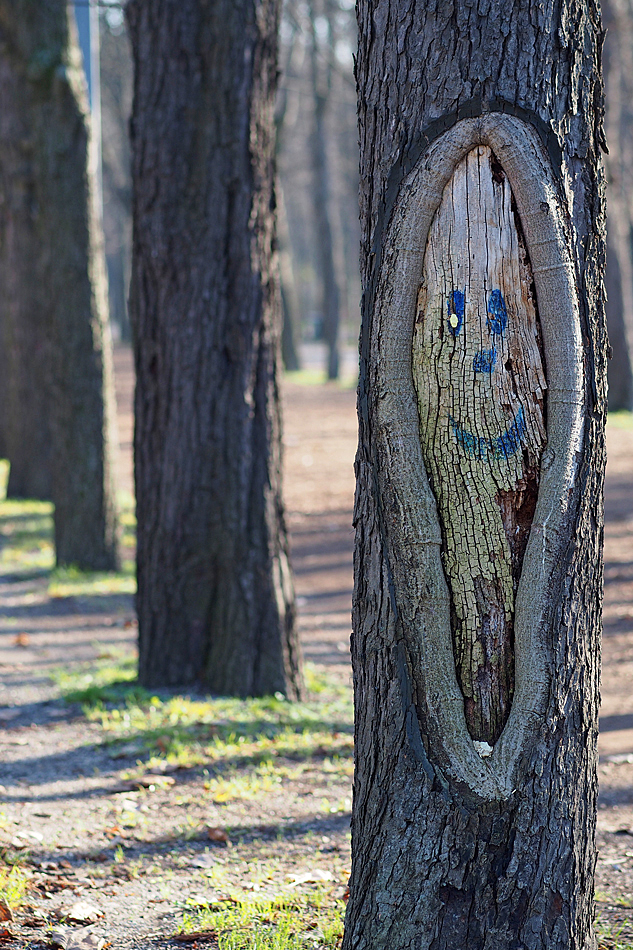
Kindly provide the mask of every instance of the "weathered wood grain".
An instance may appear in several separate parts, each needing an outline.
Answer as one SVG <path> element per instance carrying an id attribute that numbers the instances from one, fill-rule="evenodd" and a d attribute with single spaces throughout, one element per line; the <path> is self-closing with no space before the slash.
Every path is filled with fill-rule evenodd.
<path id="1" fill-rule="evenodd" d="M 468 729 L 484 755 L 499 737 L 507 719 L 514 689 L 514 600 L 538 492 L 538 465 L 545 440 L 544 405 L 545 381 L 531 269 L 508 179 L 490 148 L 482 145 L 470 151 L 457 167 L 445 190 L 428 237 L 413 343 L 413 376 L 418 397 L 423 458 L 439 508 L 443 539 L 442 560 L 451 595 L 451 619 L 458 680 L 463 693 Z"/>

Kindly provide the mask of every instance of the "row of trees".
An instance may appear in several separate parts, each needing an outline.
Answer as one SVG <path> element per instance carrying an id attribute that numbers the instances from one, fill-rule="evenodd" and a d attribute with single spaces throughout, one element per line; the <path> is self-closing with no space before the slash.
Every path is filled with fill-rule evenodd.
<path id="1" fill-rule="evenodd" d="M 295 370 L 299 365 L 299 340 L 319 337 L 327 343 L 327 369 L 330 376 L 337 376 L 341 340 L 357 339 L 359 310 L 358 243 L 359 238 L 357 204 L 358 181 L 356 109 L 352 54 L 357 40 L 352 0 L 287 0 L 282 9 L 279 63 L 281 73 L 275 107 L 277 171 L 278 241 L 284 314 L 282 351 L 285 367 Z M 131 188 L 128 125 L 131 111 L 133 63 L 129 39 L 119 7 L 103 8 L 101 24 L 102 105 L 106 251 L 110 284 L 110 303 L 112 323 L 125 339 L 131 339 L 127 307 L 131 256 Z"/>

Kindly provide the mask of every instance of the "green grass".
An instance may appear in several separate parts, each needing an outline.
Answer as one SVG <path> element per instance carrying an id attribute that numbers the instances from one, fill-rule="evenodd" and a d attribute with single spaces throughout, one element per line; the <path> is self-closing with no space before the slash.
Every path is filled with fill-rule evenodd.
<path id="1" fill-rule="evenodd" d="M 614 412 L 609 412 L 607 418 L 607 425 L 614 428 L 625 429 L 629 429 L 633 428 L 633 413 L 625 410 L 621 410 Z"/>
<path id="2" fill-rule="evenodd" d="M 320 888 L 310 895 L 301 895 L 258 901 L 235 900 L 225 901 L 184 914 L 182 928 L 183 933 L 210 932 L 215 934 L 219 950 L 316 950 L 336 950 L 341 946 L 345 904 Z"/>
<path id="3" fill-rule="evenodd" d="M 0 573 L 14 574 L 40 572 L 45 573 L 53 569 L 54 562 L 53 525 L 53 505 L 49 502 L 27 500 L 5 500 L 0 502 Z"/>
<path id="4" fill-rule="evenodd" d="M 327 383 L 337 386 L 343 389 L 352 389 L 356 387 L 357 383 L 357 374 L 341 376 L 338 380 L 328 381 L 326 370 L 314 369 L 301 369 L 294 371 L 285 371 L 284 378 L 299 385 L 310 386 L 316 386 L 323 385 Z"/>
<path id="5" fill-rule="evenodd" d="M 20 906 L 24 901 L 27 891 L 29 878 L 26 872 L 17 865 L 9 866 L 0 863 L 0 900 L 2 900 L 13 910 Z"/>
<path id="6" fill-rule="evenodd" d="M 281 694 L 253 699 L 219 697 L 195 698 L 181 695 L 162 698 L 143 689 L 136 683 L 134 660 L 107 658 L 71 671 L 59 670 L 52 674 L 67 701 L 81 704 L 87 718 L 100 726 L 113 755 L 134 755 L 142 769 L 159 769 L 167 765 L 182 768 L 206 766 L 210 773 L 204 787 L 212 801 L 220 803 L 241 799 L 251 799 L 276 787 L 286 778 L 295 778 L 315 768 L 332 775 L 352 777 L 353 715 L 351 690 L 317 675 L 308 666 L 307 678 L 310 695 L 306 702 L 290 703 Z M 349 801 L 331 802 L 324 799 L 320 807 L 334 813 L 349 809 Z"/>
<path id="7" fill-rule="evenodd" d="M 53 506 L 51 502 L 31 500 L 0 500 L 0 574 L 21 575 L 27 577 L 48 577 L 48 594 L 51 598 L 80 597 L 108 597 L 114 595 L 130 595 L 136 592 L 135 565 L 129 556 L 120 572 L 84 572 L 73 566 L 61 568 L 55 568 Z M 121 510 L 122 542 L 124 550 L 134 554 L 136 521 L 132 496 L 121 497 Z M 3 493 L 3 467 L 0 459 L 0 499 Z"/>
<path id="8" fill-rule="evenodd" d="M 105 704 L 130 703 L 142 703 L 150 700 L 150 694 L 135 684 L 137 673 L 135 657 L 122 657 L 115 653 L 96 661 L 73 668 L 60 668 L 51 672 L 51 677 L 59 688 L 66 702 L 81 704 L 87 712 L 95 708 L 102 708 Z"/>
<path id="9" fill-rule="evenodd" d="M 121 572 L 85 572 L 80 570 L 75 566 L 53 569 L 51 573 L 48 588 L 48 593 L 51 598 L 80 597 L 100 597 L 116 594 L 134 594 L 136 591 L 135 564 L 130 560 L 124 563 Z"/>

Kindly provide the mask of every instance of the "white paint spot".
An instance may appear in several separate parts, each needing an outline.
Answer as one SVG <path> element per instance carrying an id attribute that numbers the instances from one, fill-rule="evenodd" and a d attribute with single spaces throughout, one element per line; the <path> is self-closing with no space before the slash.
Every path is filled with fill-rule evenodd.
<path id="1" fill-rule="evenodd" d="M 484 741 L 473 741 L 473 744 L 478 754 L 483 758 L 491 756 L 493 752 L 493 747 L 488 743 Z"/>

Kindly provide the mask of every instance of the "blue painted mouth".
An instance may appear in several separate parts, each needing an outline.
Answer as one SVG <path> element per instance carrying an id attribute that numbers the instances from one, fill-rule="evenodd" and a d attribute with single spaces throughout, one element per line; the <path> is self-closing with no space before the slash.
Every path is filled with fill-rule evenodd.
<path id="1" fill-rule="evenodd" d="M 473 369 L 475 373 L 492 373 L 497 359 L 497 351 L 494 346 L 491 350 L 483 350 L 474 355 L 473 362 Z"/>
<path id="2" fill-rule="evenodd" d="M 526 434 L 526 427 L 524 410 L 522 406 L 516 414 L 512 425 L 503 433 L 495 438 L 483 438 L 461 427 L 451 415 L 449 415 L 449 422 L 457 442 L 470 457 L 487 461 L 495 459 L 509 458 L 517 453 Z"/>

